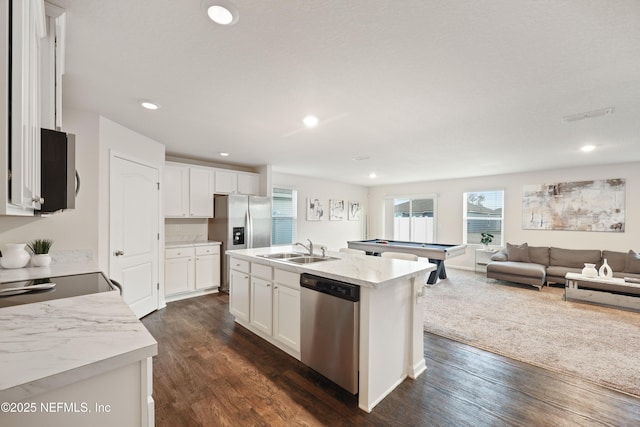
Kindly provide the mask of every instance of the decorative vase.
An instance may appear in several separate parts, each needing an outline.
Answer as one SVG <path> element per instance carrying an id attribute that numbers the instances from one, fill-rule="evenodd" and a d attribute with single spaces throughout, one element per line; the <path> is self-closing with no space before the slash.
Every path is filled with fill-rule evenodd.
<path id="1" fill-rule="evenodd" d="M 604 264 L 600 267 L 599 272 L 599 276 L 601 277 L 608 278 L 612 278 L 613 276 L 613 272 L 607 262 L 607 259 L 604 259 Z"/>
<path id="2" fill-rule="evenodd" d="M 585 266 L 582 271 L 582 275 L 588 277 L 596 277 L 598 276 L 598 272 L 595 267 L 595 264 L 589 263 L 584 263 Z"/>
<path id="3" fill-rule="evenodd" d="M 51 262 L 51 256 L 48 254 L 36 254 L 31 257 L 31 265 L 35 267 L 42 267 L 49 266 Z"/>
<path id="4" fill-rule="evenodd" d="M 3 245 L 2 254 L 2 258 L 0 258 L 0 265 L 4 268 L 10 269 L 15 268 L 22 268 L 26 266 L 30 259 L 30 254 L 25 250 L 26 243 L 8 243 Z"/>

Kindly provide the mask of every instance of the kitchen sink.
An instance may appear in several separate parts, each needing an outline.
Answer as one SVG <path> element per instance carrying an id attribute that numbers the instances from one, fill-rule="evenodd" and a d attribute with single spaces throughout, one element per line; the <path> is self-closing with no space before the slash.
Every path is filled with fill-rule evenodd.
<path id="1" fill-rule="evenodd" d="M 312 256 L 301 253 L 289 252 L 282 253 L 275 253 L 269 254 L 259 255 L 260 257 L 292 263 L 299 264 L 305 264 L 333 260 L 339 258 L 324 256 L 320 256 L 314 255 Z"/>
<path id="2" fill-rule="evenodd" d="M 298 257 L 287 259 L 286 261 L 291 263 L 304 264 L 319 262 L 323 261 L 327 261 L 335 259 L 339 259 L 337 258 L 332 257 L 312 256 L 300 256 L 302 257 Z"/>
<path id="3" fill-rule="evenodd" d="M 265 258 L 274 259 L 284 259 L 295 258 L 304 256 L 304 254 L 300 253 L 274 253 L 272 254 L 258 255 Z"/>

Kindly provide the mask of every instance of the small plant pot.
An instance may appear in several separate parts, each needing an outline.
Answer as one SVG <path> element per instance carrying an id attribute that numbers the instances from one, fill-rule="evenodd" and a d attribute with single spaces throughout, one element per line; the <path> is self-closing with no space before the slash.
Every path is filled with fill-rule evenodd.
<path id="1" fill-rule="evenodd" d="M 51 256 L 48 254 L 36 254 L 38 255 L 33 255 L 31 258 L 31 265 L 35 267 L 45 267 L 50 265 L 51 261 Z"/>

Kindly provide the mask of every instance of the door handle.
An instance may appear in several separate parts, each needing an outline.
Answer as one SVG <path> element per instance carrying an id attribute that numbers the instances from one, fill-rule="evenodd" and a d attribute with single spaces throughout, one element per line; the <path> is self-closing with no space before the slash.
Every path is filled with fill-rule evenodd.
<path id="1" fill-rule="evenodd" d="M 114 253 L 115 256 L 120 256 L 124 255 L 124 252 L 121 250 L 116 250 Z"/>

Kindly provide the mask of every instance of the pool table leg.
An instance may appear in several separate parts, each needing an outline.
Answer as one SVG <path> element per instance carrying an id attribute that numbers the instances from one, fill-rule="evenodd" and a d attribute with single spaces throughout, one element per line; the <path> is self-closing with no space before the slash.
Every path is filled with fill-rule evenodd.
<path id="1" fill-rule="evenodd" d="M 445 267 L 444 260 L 430 259 L 429 260 L 430 263 L 436 264 L 437 267 L 436 270 L 430 272 L 429 277 L 426 284 L 434 284 L 437 282 L 438 278 L 443 279 L 447 279 Z"/>

